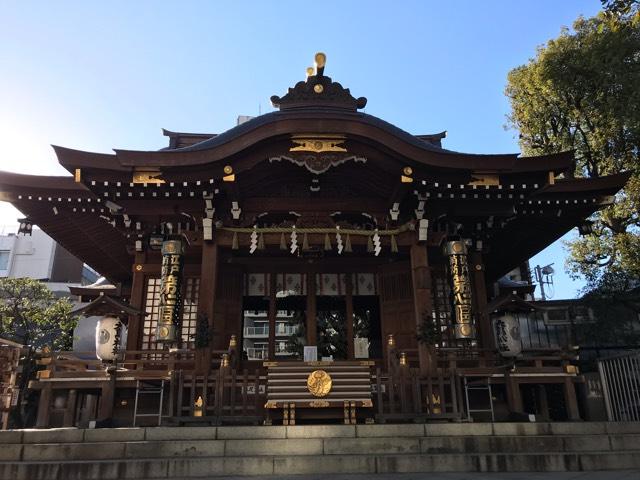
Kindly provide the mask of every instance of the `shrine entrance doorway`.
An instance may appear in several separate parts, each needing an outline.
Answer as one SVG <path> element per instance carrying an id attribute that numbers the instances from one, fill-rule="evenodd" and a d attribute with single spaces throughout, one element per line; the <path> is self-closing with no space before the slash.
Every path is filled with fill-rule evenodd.
<path id="1" fill-rule="evenodd" d="M 317 360 L 381 359 L 383 342 L 379 298 L 377 292 L 377 275 L 373 273 L 279 273 L 245 273 L 244 284 L 242 327 L 243 360 L 265 361 L 303 360 L 305 346 L 317 346 Z"/>

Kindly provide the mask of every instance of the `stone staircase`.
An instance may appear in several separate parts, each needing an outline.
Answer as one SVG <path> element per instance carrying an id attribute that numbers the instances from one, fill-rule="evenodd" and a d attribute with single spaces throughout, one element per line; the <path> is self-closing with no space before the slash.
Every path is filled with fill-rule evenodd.
<path id="1" fill-rule="evenodd" d="M 87 430 L 75 429 L 26 430 L 0 432 L 0 479 L 17 480 L 160 479 L 202 478 L 226 475 L 251 475 L 446 472 L 527 472 L 640 469 L 640 423 L 582 423 L 497 423 L 453 424 L 273 426 L 249 427 L 166 427 Z"/>

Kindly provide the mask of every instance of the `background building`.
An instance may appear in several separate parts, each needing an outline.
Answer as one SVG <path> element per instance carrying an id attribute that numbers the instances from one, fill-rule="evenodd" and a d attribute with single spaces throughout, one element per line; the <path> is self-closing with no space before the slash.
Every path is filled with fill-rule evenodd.
<path id="1" fill-rule="evenodd" d="M 8 234 L 0 236 L 0 277 L 19 278 L 30 278 L 44 281 L 51 290 L 58 296 L 69 296 L 68 286 L 73 285 L 85 285 L 95 282 L 98 277 L 97 273 L 87 266 L 80 260 L 67 251 L 43 231 L 38 229 L 33 229 L 31 235 L 24 235 Z"/>

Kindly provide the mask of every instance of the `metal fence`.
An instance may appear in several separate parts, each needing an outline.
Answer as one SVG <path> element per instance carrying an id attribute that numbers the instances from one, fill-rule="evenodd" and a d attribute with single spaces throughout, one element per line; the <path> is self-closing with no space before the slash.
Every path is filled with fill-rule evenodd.
<path id="1" fill-rule="evenodd" d="M 603 388 L 605 404 L 609 421 L 640 421 L 640 352 L 633 352 L 598 360 L 598 368 Z"/>

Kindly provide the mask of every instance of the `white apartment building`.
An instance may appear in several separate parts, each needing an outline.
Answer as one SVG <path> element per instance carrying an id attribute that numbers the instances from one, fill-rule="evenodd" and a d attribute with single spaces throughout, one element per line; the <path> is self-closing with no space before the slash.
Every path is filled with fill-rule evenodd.
<path id="1" fill-rule="evenodd" d="M 248 360 L 262 360 L 268 358 L 268 341 L 269 335 L 268 312 L 264 310 L 244 310 L 244 317 L 243 340 L 243 350 Z M 284 310 L 278 310 L 276 314 L 275 337 L 276 355 L 282 357 L 289 356 L 293 354 L 287 350 L 287 341 L 290 336 L 298 332 L 298 326 L 290 324 L 293 317 L 293 312 Z"/>

